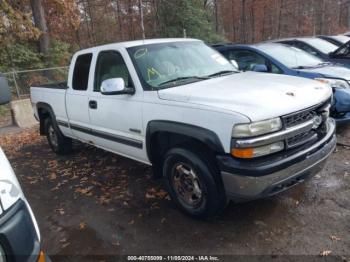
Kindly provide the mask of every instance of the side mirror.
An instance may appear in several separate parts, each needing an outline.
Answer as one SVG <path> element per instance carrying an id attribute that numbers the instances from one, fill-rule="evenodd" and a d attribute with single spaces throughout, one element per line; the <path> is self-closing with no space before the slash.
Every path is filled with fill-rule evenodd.
<path id="1" fill-rule="evenodd" d="M 257 64 L 253 66 L 252 71 L 259 72 L 268 72 L 268 69 L 266 65 L 262 64 Z"/>
<path id="2" fill-rule="evenodd" d="M 11 100 L 11 91 L 8 85 L 6 78 L 4 76 L 0 75 L 0 105 L 6 104 L 10 102 Z"/>
<path id="3" fill-rule="evenodd" d="M 239 66 L 236 60 L 230 60 L 230 62 L 235 68 L 235 69 L 239 70 Z"/>
<path id="4" fill-rule="evenodd" d="M 129 88 L 125 86 L 125 83 L 123 78 L 112 78 L 110 79 L 104 80 L 101 85 L 101 93 L 104 95 L 111 95 L 130 94 L 134 94 L 135 92 L 136 91 L 132 88 Z"/>

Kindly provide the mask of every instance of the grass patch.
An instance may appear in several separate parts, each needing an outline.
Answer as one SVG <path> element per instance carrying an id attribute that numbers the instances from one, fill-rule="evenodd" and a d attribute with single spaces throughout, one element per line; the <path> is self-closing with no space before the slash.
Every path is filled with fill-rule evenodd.
<path id="1" fill-rule="evenodd" d="M 8 115 L 10 111 L 10 106 L 8 105 L 0 105 L 0 117 Z"/>

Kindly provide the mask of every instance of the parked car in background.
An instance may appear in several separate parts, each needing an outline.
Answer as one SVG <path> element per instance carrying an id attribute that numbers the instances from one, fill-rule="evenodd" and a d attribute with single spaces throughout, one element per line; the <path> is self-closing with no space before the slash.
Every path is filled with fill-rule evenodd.
<path id="1" fill-rule="evenodd" d="M 309 78 L 328 83 L 333 88 L 334 96 L 334 101 L 332 106 L 331 113 L 338 123 L 343 123 L 350 122 L 350 69 L 327 62 L 304 51 L 291 46 L 275 43 L 262 43 L 253 45 L 217 45 L 213 47 L 223 54 L 227 59 L 236 61 L 240 70 L 247 71 L 255 71 L 289 75 Z"/>
<path id="2" fill-rule="evenodd" d="M 350 68 L 350 59 L 348 50 L 343 50 L 343 46 L 347 44 L 347 43 L 340 47 L 323 39 L 315 37 L 301 37 L 299 38 L 294 38 L 274 40 L 270 42 L 282 43 L 296 47 L 305 51 L 326 61 L 334 63 L 338 63 L 346 67 Z"/>
<path id="3" fill-rule="evenodd" d="M 338 46 L 339 47 L 346 43 L 350 41 L 350 37 L 343 35 L 335 35 L 331 36 L 323 35 L 319 35 L 321 36 L 317 36 L 317 37 L 327 41 L 333 44 Z"/>
<path id="4" fill-rule="evenodd" d="M 21 187 L 11 166 L 0 146 L 0 231 L 0 261 L 44 262 L 49 260 L 41 250 L 40 234 L 37 223 L 30 206 L 23 193 Z M 11 97 L 10 91 L 7 85 L 6 79 L 0 75 L 0 105 L 8 103 Z"/>
<path id="5" fill-rule="evenodd" d="M 334 119 L 328 117 L 332 90 L 327 84 L 302 78 L 262 74 L 251 72 L 241 73 L 220 54 L 199 40 L 191 39 L 153 39 L 118 43 L 81 50 L 72 57 L 67 85 L 33 86 L 30 90 L 33 109 L 40 124 L 40 133 L 47 136 L 48 142 L 54 152 L 60 154 L 69 153 L 73 138 L 153 166 L 155 178 L 163 178 L 170 196 L 182 210 L 195 217 L 205 217 L 215 215 L 223 209 L 230 198 L 236 201 L 250 200 L 273 195 L 288 189 L 313 176 L 321 170 L 336 144 Z"/>

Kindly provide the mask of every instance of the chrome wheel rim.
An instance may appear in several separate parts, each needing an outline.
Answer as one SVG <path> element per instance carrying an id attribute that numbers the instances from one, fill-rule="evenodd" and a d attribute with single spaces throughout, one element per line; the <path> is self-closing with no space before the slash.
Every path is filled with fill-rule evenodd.
<path id="1" fill-rule="evenodd" d="M 193 208 L 199 206 L 203 200 L 203 193 L 201 183 L 198 176 L 194 170 L 188 165 L 183 163 L 179 163 L 174 166 L 172 173 L 172 179 L 173 187 L 179 199 L 185 204 Z"/>
<path id="2" fill-rule="evenodd" d="M 58 147 L 58 141 L 56 133 L 53 127 L 52 128 L 52 124 L 49 128 L 48 133 L 50 140 L 51 144 L 55 147 Z"/>

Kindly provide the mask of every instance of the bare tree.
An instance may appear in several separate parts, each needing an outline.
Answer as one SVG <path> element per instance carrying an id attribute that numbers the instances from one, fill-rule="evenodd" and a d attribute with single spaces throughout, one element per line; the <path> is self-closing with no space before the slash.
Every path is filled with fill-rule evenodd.
<path id="1" fill-rule="evenodd" d="M 30 0 L 33 15 L 35 26 L 41 31 L 41 35 L 39 39 L 39 51 L 46 57 L 47 57 L 49 49 L 50 43 L 50 39 L 44 11 L 43 5 L 41 0 Z"/>
<path id="2" fill-rule="evenodd" d="M 138 0 L 139 7 L 140 23 L 141 31 L 142 35 L 142 39 L 145 39 L 145 35 L 144 20 L 143 11 L 142 0 Z"/>

